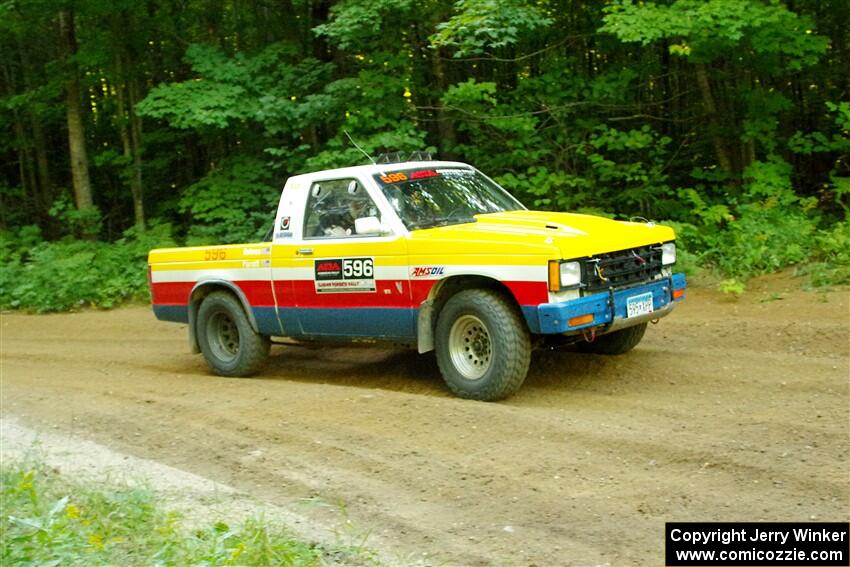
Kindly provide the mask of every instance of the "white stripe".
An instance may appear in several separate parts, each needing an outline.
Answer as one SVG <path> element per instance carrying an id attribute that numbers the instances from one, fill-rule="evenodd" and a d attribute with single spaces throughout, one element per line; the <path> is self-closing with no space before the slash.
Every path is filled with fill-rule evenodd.
<path id="1" fill-rule="evenodd" d="M 270 268 L 235 268 L 231 269 L 217 269 L 183 270 L 152 271 L 152 281 L 156 283 L 179 282 L 195 282 L 205 280 L 215 279 L 229 281 L 242 281 L 255 280 L 268 281 L 270 278 Z"/>
<path id="2" fill-rule="evenodd" d="M 285 268 L 277 267 L 272 269 L 272 274 L 275 280 L 287 280 L 312 281 L 315 275 L 315 271 L 313 267 L 307 268 Z M 405 266 L 374 266 L 375 279 L 382 280 L 402 280 L 407 279 L 408 268 Z"/>
<path id="3" fill-rule="evenodd" d="M 480 275 L 490 277 L 497 280 L 504 281 L 548 281 L 548 265 L 469 265 L 446 265 L 444 274 L 435 277 L 431 276 L 423 278 L 411 278 L 414 279 L 441 279 L 445 277 L 456 275 Z"/>
<path id="4" fill-rule="evenodd" d="M 502 281 L 548 281 L 548 266 L 496 265 L 445 265 L 432 264 L 422 267 L 444 267 L 443 274 L 424 277 L 409 277 L 415 266 L 375 266 L 375 278 L 379 280 L 437 280 L 456 275 L 480 275 Z M 228 281 L 268 281 L 270 277 L 279 280 L 313 281 L 315 272 L 313 267 L 305 268 L 246 268 L 152 271 L 152 281 L 156 283 L 179 282 L 196 282 L 204 280 L 217 279 Z"/>
<path id="5" fill-rule="evenodd" d="M 413 269 L 417 266 L 375 266 L 375 274 L 377 280 L 404 280 L 408 279 L 423 280 L 436 280 L 455 275 L 480 275 L 503 281 L 548 281 L 548 266 L 496 265 L 445 265 L 431 264 L 423 267 L 444 267 L 443 273 L 435 276 L 419 277 L 412 277 Z M 272 273 L 275 280 L 289 280 L 310 281 L 314 280 L 314 268 L 273 268 Z"/>

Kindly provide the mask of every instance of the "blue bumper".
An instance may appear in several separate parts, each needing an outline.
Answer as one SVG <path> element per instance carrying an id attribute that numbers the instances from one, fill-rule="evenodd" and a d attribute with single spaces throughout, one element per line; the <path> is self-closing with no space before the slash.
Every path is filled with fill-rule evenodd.
<path id="1" fill-rule="evenodd" d="M 542 334 L 562 334 L 587 328 L 617 323 L 627 327 L 627 299 L 643 294 L 652 293 L 653 313 L 663 316 L 672 308 L 671 304 L 684 299 L 684 293 L 677 293 L 678 297 L 674 299 L 673 292 L 686 289 L 685 275 L 680 273 L 667 278 L 643 285 L 613 292 L 603 292 L 564 302 L 544 304 L 537 307 L 540 330 Z M 592 319 L 573 325 L 569 323 L 571 319 L 592 314 Z M 656 318 L 650 315 L 643 319 Z"/>

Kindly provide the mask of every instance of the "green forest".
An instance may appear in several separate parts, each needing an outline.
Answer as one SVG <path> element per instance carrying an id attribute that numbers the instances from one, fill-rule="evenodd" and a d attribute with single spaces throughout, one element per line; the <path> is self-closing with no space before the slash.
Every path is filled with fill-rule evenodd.
<path id="1" fill-rule="evenodd" d="M 711 274 L 723 289 L 740 293 L 751 276 L 794 266 L 812 286 L 850 283 L 850 3 L 846 0 L 661 0 L 657 2 L 553 0 L 110 0 L 1 0 L 0 13 L 0 307 L 43 311 L 109 306 L 146 296 L 145 256 L 152 246 L 251 241 L 265 234 L 288 175 L 366 162 L 347 134 L 368 152 L 423 150 L 476 165 L 531 208 L 656 220 L 676 227 L 684 270 Z"/>

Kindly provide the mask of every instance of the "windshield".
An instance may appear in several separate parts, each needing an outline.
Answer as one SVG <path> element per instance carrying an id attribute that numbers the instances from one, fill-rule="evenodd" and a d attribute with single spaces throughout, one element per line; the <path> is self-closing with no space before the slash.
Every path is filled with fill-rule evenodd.
<path id="1" fill-rule="evenodd" d="M 397 171 L 391 171 L 374 176 L 386 197 L 408 229 L 426 228 L 451 224 L 474 222 L 473 216 L 477 214 L 521 210 L 525 208 L 500 187 L 475 170 L 466 168 L 434 168 Z"/>

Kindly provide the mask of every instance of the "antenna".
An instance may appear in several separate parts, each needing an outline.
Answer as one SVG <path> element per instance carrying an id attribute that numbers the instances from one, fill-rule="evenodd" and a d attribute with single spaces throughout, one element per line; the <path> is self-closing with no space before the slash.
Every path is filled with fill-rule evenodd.
<path id="1" fill-rule="evenodd" d="M 343 131 L 353 145 L 362 153 L 366 156 L 373 165 L 377 165 L 374 159 L 357 144 L 346 130 Z"/>

